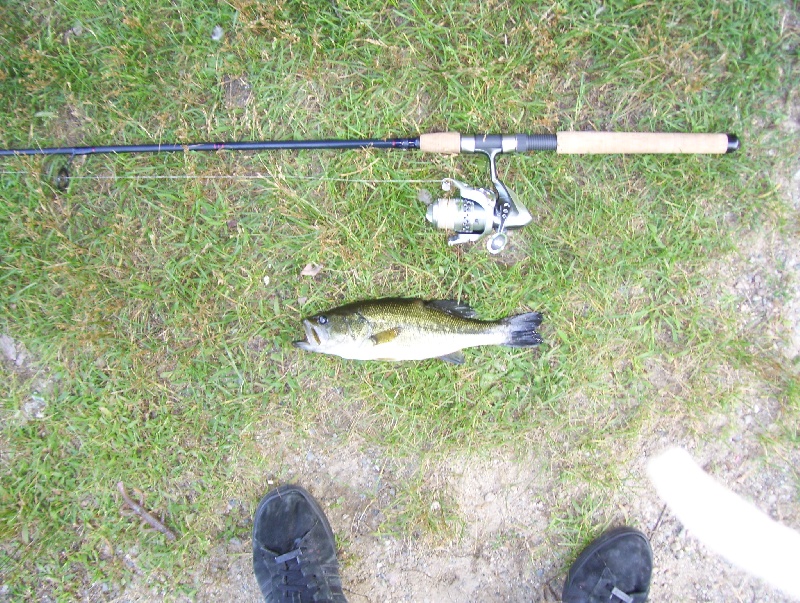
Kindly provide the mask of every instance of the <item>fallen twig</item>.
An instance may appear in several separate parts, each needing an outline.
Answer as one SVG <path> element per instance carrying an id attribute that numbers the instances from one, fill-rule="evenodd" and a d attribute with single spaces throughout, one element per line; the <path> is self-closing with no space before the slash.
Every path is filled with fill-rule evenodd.
<path id="1" fill-rule="evenodd" d="M 128 495 L 122 481 L 118 482 L 117 487 L 122 496 L 125 503 L 132 511 L 156 530 L 163 534 L 171 541 L 176 539 L 176 535 L 161 522 L 146 511 L 143 507 L 132 500 Z"/>

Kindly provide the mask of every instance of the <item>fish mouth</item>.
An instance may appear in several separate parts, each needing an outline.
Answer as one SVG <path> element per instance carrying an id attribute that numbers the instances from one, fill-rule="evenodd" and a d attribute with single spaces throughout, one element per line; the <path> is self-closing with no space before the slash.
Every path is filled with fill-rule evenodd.
<path id="1" fill-rule="evenodd" d="M 319 348 L 328 338 L 326 331 L 307 319 L 303 319 L 303 325 L 306 335 L 306 339 L 293 342 L 296 347 L 306 350 L 312 351 Z"/>

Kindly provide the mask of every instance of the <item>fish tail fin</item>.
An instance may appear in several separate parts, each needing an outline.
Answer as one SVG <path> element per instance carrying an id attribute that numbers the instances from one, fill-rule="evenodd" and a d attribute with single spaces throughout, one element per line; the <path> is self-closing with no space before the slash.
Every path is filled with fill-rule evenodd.
<path id="1" fill-rule="evenodd" d="M 503 345 L 510 347 L 533 347 L 542 343 L 543 339 L 536 329 L 541 323 L 543 318 L 541 313 L 537 312 L 530 312 L 502 319 L 501 323 L 508 328 L 508 336 Z"/>

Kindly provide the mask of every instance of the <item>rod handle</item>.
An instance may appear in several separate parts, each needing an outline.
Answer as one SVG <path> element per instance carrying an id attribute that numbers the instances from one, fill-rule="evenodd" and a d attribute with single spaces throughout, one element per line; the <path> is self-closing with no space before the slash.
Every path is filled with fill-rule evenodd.
<path id="1" fill-rule="evenodd" d="M 522 134 L 497 134 L 463 135 L 457 132 L 422 133 L 419 138 L 419 149 L 424 152 L 451 154 L 499 151 L 503 152 L 554 151 L 560 154 L 720 154 L 735 152 L 739 147 L 739 140 L 735 135 L 720 133 L 669 133 L 566 131 L 553 134 L 528 135 Z"/>
<path id="2" fill-rule="evenodd" d="M 668 133 L 610 132 L 583 132 L 567 131 L 557 133 L 557 146 L 556 150 L 558 154 L 623 154 L 636 153 L 719 154 L 731 153 L 739 148 L 739 141 L 735 135 L 718 133 Z"/>
<path id="3" fill-rule="evenodd" d="M 419 135 L 419 149 L 424 152 L 429 152 L 443 154 L 459 154 L 461 151 L 461 134 L 457 132 L 442 132 L 440 133 L 427 133 Z"/>

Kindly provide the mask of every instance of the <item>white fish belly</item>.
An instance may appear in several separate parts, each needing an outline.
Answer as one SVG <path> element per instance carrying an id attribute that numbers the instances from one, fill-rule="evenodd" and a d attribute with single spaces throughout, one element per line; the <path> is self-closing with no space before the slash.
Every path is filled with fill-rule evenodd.
<path id="1" fill-rule="evenodd" d="M 370 360 L 420 360 L 445 356 L 465 348 L 486 345 L 499 345 L 505 342 L 506 334 L 499 331 L 481 334 L 435 336 L 424 338 L 406 339 L 401 335 L 389 342 L 378 344 L 374 344 L 372 340 L 338 349 L 333 353 L 347 359 Z"/>

